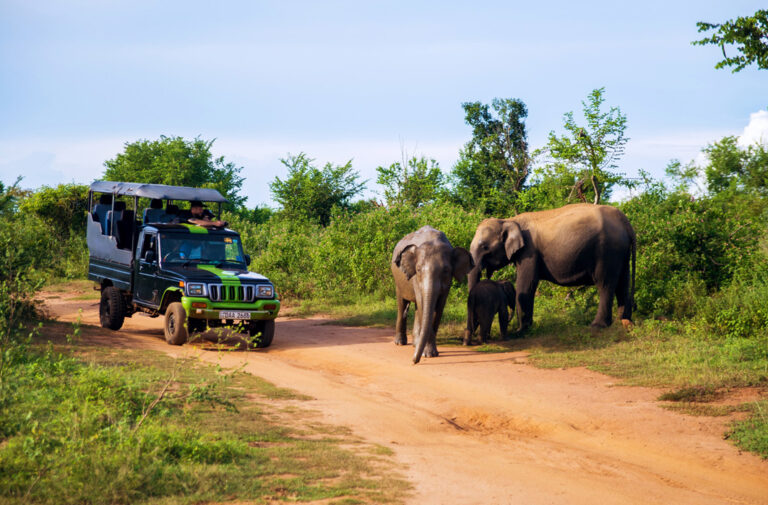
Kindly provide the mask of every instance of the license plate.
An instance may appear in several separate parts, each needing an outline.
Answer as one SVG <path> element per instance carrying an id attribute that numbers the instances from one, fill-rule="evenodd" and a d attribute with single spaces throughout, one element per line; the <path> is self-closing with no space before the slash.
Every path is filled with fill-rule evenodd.
<path id="1" fill-rule="evenodd" d="M 251 313 L 246 311 L 219 311 L 219 318 L 222 319 L 248 320 L 251 319 Z"/>

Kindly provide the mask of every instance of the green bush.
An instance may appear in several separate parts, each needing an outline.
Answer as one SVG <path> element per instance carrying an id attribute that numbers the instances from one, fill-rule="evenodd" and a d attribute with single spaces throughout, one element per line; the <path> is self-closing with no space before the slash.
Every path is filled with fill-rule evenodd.
<path id="1" fill-rule="evenodd" d="M 354 297 L 360 294 L 372 294 L 380 297 L 392 292 L 392 277 L 389 264 L 394 247 L 403 236 L 428 224 L 444 232 L 453 245 L 468 248 L 477 225 L 482 218 L 480 214 L 467 212 L 457 206 L 446 203 L 436 203 L 413 209 L 402 205 L 390 208 L 374 206 L 355 212 L 336 208 L 327 227 L 279 214 L 273 216 L 265 223 L 257 225 L 235 218 L 231 222 L 232 227 L 240 231 L 246 252 L 252 255 L 252 270 L 265 274 L 275 283 L 280 293 L 292 298 Z"/>

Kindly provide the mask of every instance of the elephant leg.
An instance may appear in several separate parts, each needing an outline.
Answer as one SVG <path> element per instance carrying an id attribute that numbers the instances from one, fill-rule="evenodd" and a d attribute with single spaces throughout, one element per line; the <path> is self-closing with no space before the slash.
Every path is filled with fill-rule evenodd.
<path id="1" fill-rule="evenodd" d="M 616 291 L 616 283 L 611 281 L 598 284 L 599 303 L 597 313 L 595 318 L 591 324 L 592 327 L 599 328 L 604 328 L 609 327 L 612 323 L 612 311 L 613 301 Z"/>
<path id="2" fill-rule="evenodd" d="M 626 328 L 632 325 L 632 303 L 630 295 L 630 281 L 629 262 L 626 262 L 619 277 L 615 294 L 618 307 L 618 316 L 623 326 Z"/>
<path id="3" fill-rule="evenodd" d="M 468 306 L 467 325 L 464 334 L 463 341 L 463 345 L 467 346 L 472 344 L 472 337 L 474 333 L 477 326 L 477 316 L 476 312 L 474 308 L 474 300 L 470 299 L 468 302 Z"/>
<path id="4" fill-rule="evenodd" d="M 481 344 L 485 344 L 490 338 L 490 332 L 493 320 L 494 313 L 489 310 L 485 310 L 479 317 L 480 335 L 480 340 Z"/>
<path id="5" fill-rule="evenodd" d="M 535 260 L 530 260 L 517 266 L 516 295 L 516 304 L 519 321 L 519 326 L 517 330 L 518 336 L 522 336 L 525 331 L 532 326 L 534 303 L 534 299 L 539 280 L 535 265 Z"/>
<path id="6" fill-rule="evenodd" d="M 500 330 L 501 337 L 502 341 L 507 339 L 507 334 L 509 319 L 509 313 L 507 308 L 506 303 L 502 303 L 498 314 Z"/>
<path id="7" fill-rule="evenodd" d="M 397 310 L 396 325 L 394 343 L 397 345 L 407 345 L 407 313 L 410 305 L 410 301 L 406 300 L 399 295 L 397 298 Z"/>

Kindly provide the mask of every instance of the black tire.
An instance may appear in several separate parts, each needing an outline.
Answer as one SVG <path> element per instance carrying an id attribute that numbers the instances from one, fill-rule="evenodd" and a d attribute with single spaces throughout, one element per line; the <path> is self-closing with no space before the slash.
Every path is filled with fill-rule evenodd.
<path id="1" fill-rule="evenodd" d="M 122 295 L 116 287 L 112 286 L 108 286 L 102 289 L 100 305 L 100 323 L 103 328 L 107 328 L 115 331 L 120 329 L 124 323 L 125 313 L 125 303 Z"/>
<path id="2" fill-rule="evenodd" d="M 273 340 L 275 329 L 275 320 L 262 320 L 258 321 L 253 321 L 248 324 L 248 332 L 252 339 L 252 345 L 257 348 L 266 348 L 270 346 Z"/>
<path id="3" fill-rule="evenodd" d="M 186 312 L 183 306 L 180 302 L 174 302 L 169 304 L 166 310 L 165 317 L 164 331 L 166 342 L 172 345 L 181 345 L 188 341 L 187 319 Z"/>

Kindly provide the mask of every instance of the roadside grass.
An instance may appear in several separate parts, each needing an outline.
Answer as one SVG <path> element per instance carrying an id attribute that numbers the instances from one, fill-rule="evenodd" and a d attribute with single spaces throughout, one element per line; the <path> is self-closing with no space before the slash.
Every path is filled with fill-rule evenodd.
<path id="1" fill-rule="evenodd" d="M 763 391 L 763 397 L 768 391 L 768 335 L 754 335 L 749 338 L 713 338 L 693 322 L 660 321 L 636 318 L 634 326 L 627 332 L 617 321 L 611 328 L 593 331 L 589 326 L 595 312 L 593 295 L 587 290 L 567 300 L 550 296 L 538 296 L 533 328 L 522 339 L 500 340 L 498 321 L 494 322 L 489 343 L 473 347 L 478 352 L 501 352 L 524 351 L 529 353 L 529 362 L 541 368 L 584 367 L 619 378 L 629 385 L 669 388 L 672 396 L 660 399 L 662 406 L 685 414 L 716 416 L 748 413 L 749 419 L 735 421 L 726 436 L 742 449 L 751 450 L 768 459 L 768 426 L 766 401 L 751 402 L 734 405 L 711 404 L 723 390 L 731 388 L 756 387 Z M 373 297 L 360 297 L 351 302 L 330 299 L 302 301 L 296 315 L 328 314 L 339 324 L 394 328 L 396 301 L 392 296 L 385 299 Z M 451 291 L 437 338 L 439 346 L 461 345 L 466 319 L 466 293 L 465 287 Z M 412 306 L 409 315 L 409 342 L 414 310 Z M 513 319 L 509 328 L 513 331 L 517 323 Z"/>
<path id="2" fill-rule="evenodd" d="M 194 359 L 173 359 L 157 352 L 104 348 L 71 343 L 58 345 L 36 344 L 24 353 L 17 353 L 3 375 L 15 387 L 2 389 L 0 426 L 0 499 L 3 503 L 78 504 L 227 502 L 248 500 L 257 503 L 291 501 L 341 504 L 402 503 L 410 485 L 400 476 L 386 448 L 369 444 L 353 436 L 347 429 L 321 424 L 314 413 L 302 405 L 308 398 L 244 372 L 202 364 Z"/>

